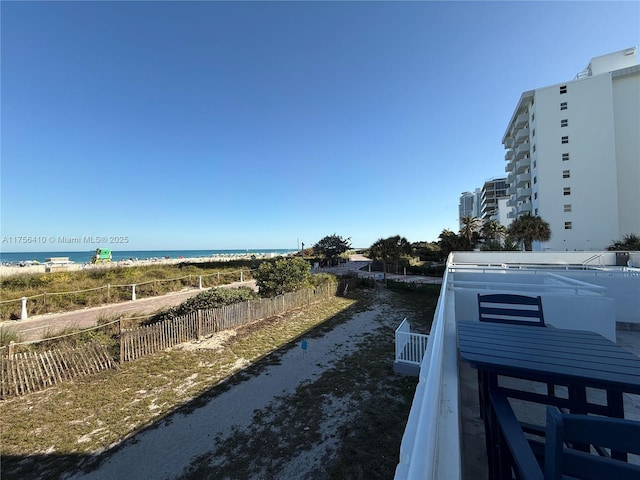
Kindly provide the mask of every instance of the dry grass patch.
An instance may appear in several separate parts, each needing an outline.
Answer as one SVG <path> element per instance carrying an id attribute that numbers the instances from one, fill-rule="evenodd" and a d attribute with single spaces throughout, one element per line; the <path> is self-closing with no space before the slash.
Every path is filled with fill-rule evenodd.
<path id="1" fill-rule="evenodd" d="M 120 370 L 103 372 L 97 375 L 57 386 L 23 397 L 5 400 L 0 403 L 2 471 L 2 478 L 39 477 L 56 478 L 55 472 L 61 472 L 117 445 L 124 439 L 153 424 L 193 399 L 204 402 L 216 393 L 211 390 L 247 364 L 256 362 L 304 333 L 330 319 L 334 322 L 340 321 L 340 313 L 357 303 L 352 299 L 334 297 L 289 314 L 254 323 L 234 330 L 236 335 L 225 334 L 226 338 L 218 339 L 218 348 L 205 348 L 207 342 L 174 349 L 133 362 L 121 365 Z M 190 402 L 190 408 L 195 408 L 198 402 Z M 243 374 L 252 374 L 250 367 Z"/>

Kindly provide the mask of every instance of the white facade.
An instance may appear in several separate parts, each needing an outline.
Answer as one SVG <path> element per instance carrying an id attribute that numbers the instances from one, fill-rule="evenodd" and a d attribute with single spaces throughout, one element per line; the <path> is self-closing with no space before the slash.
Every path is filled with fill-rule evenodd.
<path id="1" fill-rule="evenodd" d="M 460 197 L 459 202 L 459 225 L 461 229 L 463 227 L 461 220 L 464 216 L 477 217 L 481 217 L 481 205 L 482 193 L 480 188 L 476 188 L 474 192 L 463 192 Z"/>
<path id="2" fill-rule="evenodd" d="M 640 234 L 640 69 L 634 48 L 594 58 L 584 71 L 571 81 L 522 93 L 502 141 L 507 151 L 505 156 L 511 219 L 527 213 L 541 217 L 550 224 L 552 236 L 551 240 L 533 248 L 539 250 L 600 250 L 628 233 Z"/>

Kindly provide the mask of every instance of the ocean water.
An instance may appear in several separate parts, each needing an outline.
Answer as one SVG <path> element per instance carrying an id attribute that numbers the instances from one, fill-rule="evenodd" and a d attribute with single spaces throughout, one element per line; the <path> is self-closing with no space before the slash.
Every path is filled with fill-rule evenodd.
<path id="1" fill-rule="evenodd" d="M 137 250 L 133 251 L 123 250 L 112 250 L 112 261 L 135 259 L 139 260 L 168 257 L 174 259 L 182 257 L 187 258 L 194 258 L 209 257 L 213 255 L 221 255 L 266 254 L 283 255 L 295 252 L 295 249 L 226 249 L 222 250 Z M 3 264 L 16 264 L 22 261 L 37 261 L 43 264 L 48 258 L 55 257 L 68 257 L 70 261 L 77 263 L 88 263 L 96 250 L 89 251 L 69 252 L 57 252 L 53 251 L 47 252 L 0 252 L 0 262 Z"/>

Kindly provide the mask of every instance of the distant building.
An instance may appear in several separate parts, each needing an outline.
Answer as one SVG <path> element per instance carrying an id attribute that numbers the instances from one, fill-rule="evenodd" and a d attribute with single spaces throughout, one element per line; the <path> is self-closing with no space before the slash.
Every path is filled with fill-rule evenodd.
<path id="1" fill-rule="evenodd" d="M 499 220 L 499 199 L 508 199 L 507 192 L 507 185 L 505 176 L 500 178 L 493 178 L 485 182 L 481 190 L 481 217 L 484 223 L 491 220 Z"/>
<path id="2" fill-rule="evenodd" d="M 476 188 L 474 192 L 463 192 L 460 197 L 459 204 L 459 220 L 460 228 L 462 228 L 462 224 L 461 219 L 466 216 L 475 217 L 480 217 L 482 208 L 481 203 L 482 193 L 480 188 Z"/>
<path id="3" fill-rule="evenodd" d="M 528 213 L 542 217 L 551 225 L 552 239 L 533 248 L 537 250 L 602 250 L 614 240 L 631 233 L 640 234 L 640 70 L 635 47 L 594 58 L 573 80 L 523 93 L 508 124 L 502 142 L 507 151 L 505 155 L 510 212 L 509 217 L 513 219 Z"/>

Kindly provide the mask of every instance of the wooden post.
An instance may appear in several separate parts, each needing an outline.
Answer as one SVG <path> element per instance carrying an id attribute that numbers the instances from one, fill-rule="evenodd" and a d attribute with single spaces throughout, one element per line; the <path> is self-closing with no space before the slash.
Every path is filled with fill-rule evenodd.
<path id="1" fill-rule="evenodd" d="M 47 312 L 47 308 L 46 297 L 46 293 L 47 292 L 43 293 L 43 309 L 46 314 Z"/>
<path id="2" fill-rule="evenodd" d="M 201 290 L 203 289 L 202 282 L 202 275 L 200 275 L 199 278 L 199 287 L 197 287 Z"/>
<path id="3" fill-rule="evenodd" d="M 133 284 L 132 287 L 132 301 L 135 301 L 136 299 L 136 284 Z"/>
<path id="4" fill-rule="evenodd" d="M 28 317 L 27 306 L 27 297 L 22 297 L 21 300 L 21 314 L 20 319 L 23 320 L 27 319 Z"/>
<path id="5" fill-rule="evenodd" d="M 107 284 L 107 303 L 111 302 L 110 301 L 110 284 Z"/>
<path id="6" fill-rule="evenodd" d="M 124 348 L 123 350 L 124 345 L 122 329 L 122 318 L 121 318 L 118 323 L 119 332 L 120 354 L 120 364 L 123 364 L 124 360 Z"/>
<path id="7" fill-rule="evenodd" d="M 197 311 L 197 319 L 198 323 L 197 328 L 197 339 L 200 340 L 202 336 L 202 312 L 199 308 Z"/>
<path id="8" fill-rule="evenodd" d="M 15 341 L 10 341 L 9 345 L 8 346 L 8 350 L 9 358 L 12 360 L 15 353 Z"/>

